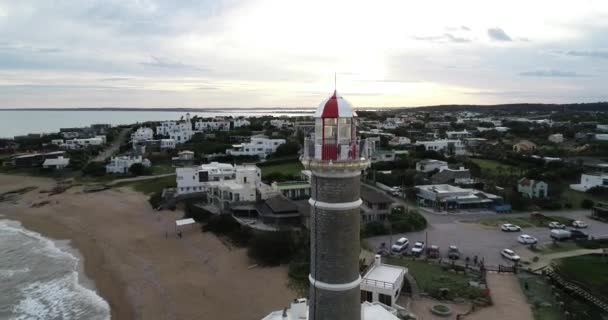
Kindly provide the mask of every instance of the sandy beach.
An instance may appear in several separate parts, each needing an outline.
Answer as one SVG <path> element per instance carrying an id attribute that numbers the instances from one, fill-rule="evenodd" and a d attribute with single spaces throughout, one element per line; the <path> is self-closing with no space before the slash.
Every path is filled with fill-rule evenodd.
<path id="1" fill-rule="evenodd" d="M 185 229 L 182 239 L 176 238 L 174 230 L 174 221 L 183 215 L 180 211 L 155 211 L 151 209 L 145 196 L 128 188 L 113 189 L 95 193 L 84 193 L 81 187 L 74 187 L 61 194 L 50 196 L 40 190 L 49 190 L 55 186 L 55 181 L 50 179 L 9 175 L 0 175 L 0 193 L 34 185 L 39 188 L 22 195 L 17 200 L 0 202 L 0 217 L 19 221 L 27 228 L 54 239 L 67 239 L 85 257 L 85 273 L 94 281 L 98 292 L 111 306 L 112 319 L 260 319 L 271 311 L 282 309 L 297 295 L 287 288 L 287 270 L 285 266 L 269 268 L 247 268 L 254 263 L 248 259 L 245 249 L 231 249 L 212 234 L 200 232 L 198 227 Z M 43 201 L 50 202 L 39 207 L 32 205 Z"/>

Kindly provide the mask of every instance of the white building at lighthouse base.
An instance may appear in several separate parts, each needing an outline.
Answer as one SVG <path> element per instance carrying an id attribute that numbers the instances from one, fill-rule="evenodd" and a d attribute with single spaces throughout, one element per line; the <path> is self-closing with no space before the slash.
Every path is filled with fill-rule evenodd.
<path id="1" fill-rule="evenodd" d="M 308 320 L 308 309 L 307 299 L 303 298 L 294 300 L 291 304 L 290 307 L 284 310 L 274 311 L 261 320 Z M 387 306 L 377 302 L 371 303 L 366 301 L 361 304 L 361 320 L 399 320 L 396 309 Z"/>

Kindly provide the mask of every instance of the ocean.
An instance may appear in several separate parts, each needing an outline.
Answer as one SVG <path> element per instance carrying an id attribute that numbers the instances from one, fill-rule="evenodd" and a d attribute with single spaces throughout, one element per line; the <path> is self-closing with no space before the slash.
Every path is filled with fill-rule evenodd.
<path id="1" fill-rule="evenodd" d="M 171 120 L 178 120 L 187 113 L 185 112 L 163 111 L 94 111 L 72 110 L 68 111 L 64 110 L 52 111 L 7 111 L 0 110 L 0 137 L 5 138 L 11 138 L 17 135 L 24 135 L 30 133 L 47 133 L 58 132 L 60 128 L 88 126 L 92 124 L 101 123 L 116 125 L 138 123 L 136 122 Z M 249 109 L 239 110 L 231 109 L 226 111 L 210 110 L 211 111 L 190 112 L 191 116 L 196 115 L 200 117 L 229 116 L 261 116 L 265 115 L 282 116 L 297 116 L 312 115 L 312 111 L 309 113 L 304 113 L 300 110 L 292 111 L 282 109 L 271 110 L 267 109 L 263 110 L 253 110 Z"/>
<path id="2" fill-rule="evenodd" d="M 43 237 L 39 234 L 25 229 L 17 222 L 0 219 L 0 319 L 20 320 L 33 319 L 66 320 L 76 319 L 105 320 L 110 320 L 110 308 L 107 302 L 95 292 L 91 281 L 85 277 L 82 271 L 82 261 L 75 250 L 70 248 L 67 242 L 53 241 Z"/>

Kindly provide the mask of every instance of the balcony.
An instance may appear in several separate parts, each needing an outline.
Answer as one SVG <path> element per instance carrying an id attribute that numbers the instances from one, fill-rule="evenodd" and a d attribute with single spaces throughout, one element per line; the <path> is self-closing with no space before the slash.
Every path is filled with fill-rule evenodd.
<path id="1" fill-rule="evenodd" d="M 312 138 L 305 138 L 302 159 L 303 160 L 313 160 L 330 161 L 334 162 L 339 161 L 356 161 L 369 159 L 370 153 L 370 145 L 367 139 L 326 139 L 324 140 Z"/>

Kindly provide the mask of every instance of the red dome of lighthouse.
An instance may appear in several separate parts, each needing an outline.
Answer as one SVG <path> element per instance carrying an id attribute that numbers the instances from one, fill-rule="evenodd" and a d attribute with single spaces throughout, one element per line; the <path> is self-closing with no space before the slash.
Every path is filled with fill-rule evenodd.
<path id="1" fill-rule="evenodd" d="M 358 116 L 351 104 L 340 96 L 334 91 L 333 95 L 321 102 L 314 115 L 315 118 L 350 118 Z"/>

